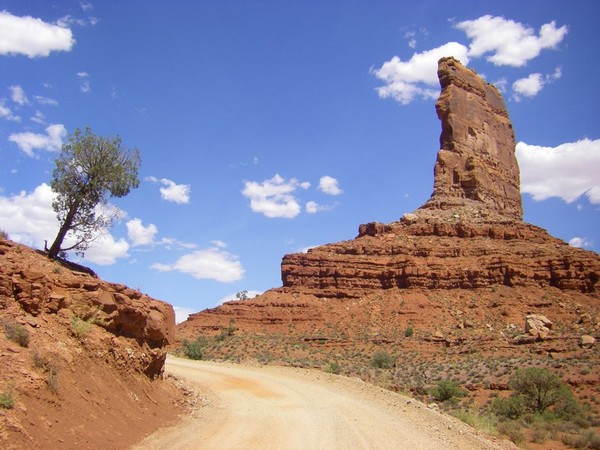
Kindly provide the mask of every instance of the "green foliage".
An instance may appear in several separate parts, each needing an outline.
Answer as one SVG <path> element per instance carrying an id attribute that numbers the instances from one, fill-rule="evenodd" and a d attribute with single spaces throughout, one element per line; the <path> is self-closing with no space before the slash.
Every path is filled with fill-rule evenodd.
<path id="1" fill-rule="evenodd" d="M 430 395 L 437 401 L 441 402 L 445 402 L 455 398 L 464 396 L 465 392 L 462 390 L 457 382 L 449 380 L 439 380 L 436 384 L 430 391 Z"/>
<path id="2" fill-rule="evenodd" d="M 517 369 L 511 376 L 509 380 L 509 386 L 513 391 L 513 397 L 521 397 L 524 407 L 532 413 L 542 413 L 552 406 L 561 405 L 569 408 L 573 413 L 576 408 L 576 402 L 572 393 L 563 381 L 556 374 L 546 369 L 534 367 L 525 369 Z"/>
<path id="3" fill-rule="evenodd" d="M 10 340 L 16 343 L 22 347 L 28 347 L 30 338 L 29 333 L 26 328 L 22 325 L 14 321 L 4 322 L 4 329 L 6 337 Z"/>
<path id="4" fill-rule="evenodd" d="M 236 298 L 239 300 L 247 300 L 248 298 L 248 292 L 247 290 L 243 290 L 237 293 L 236 294 Z"/>
<path id="5" fill-rule="evenodd" d="M 492 406 L 492 412 L 498 416 L 505 417 L 511 419 L 517 419 L 521 417 L 526 411 L 526 410 L 523 398 L 520 396 L 516 396 L 508 398 L 497 398 L 493 401 Z"/>
<path id="6" fill-rule="evenodd" d="M 323 369 L 325 372 L 335 374 L 340 374 L 341 372 L 341 367 L 338 362 L 333 361 L 335 362 L 329 362 Z"/>
<path id="7" fill-rule="evenodd" d="M 58 390 L 58 380 L 59 366 L 56 361 L 55 357 L 50 357 L 42 353 L 37 350 L 33 350 L 31 354 L 33 363 L 35 368 L 39 369 L 46 374 L 46 383 L 48 387 L 52 392 L 56 393 Z"/>
<path id="8" fill-rule="evenodd" d="M 7 409 L 13 409 L 15 400 L 14 397 L 14 382 L 10 382 L 8 388 L 4 391 L 0 393 L 0 408 Z"/>
<path id="9" fill-rule="evenodd" d="M 195 360 L 201 360 L 203 357 L 203 350 L 207 343 L 205 338 L 199 336 L 196 340 L 192 341 L 184 340 L 182 341 L 183 351 L 185 357 Z"/>
<path id="10" fill-rule="evenodd" d="M 80 254 L 84 253 L 90 243 L 104 230 L 109 227 L 119 213 L 114 209 L 107 208 L 107 197 L 123 197 L 139 185 L 138 174 L 140 159 L 138 150 L 128 151 L 121 149 L 121 137 L 105 138 L 95 135 L 87 127 L 84 134 L 78 128 L 63 146 L 52 175 L 51 188 L 57 195 L 52 205 L 60 224 L 60 229 L 48 253 L 49 258 L 55 259 L 62 251 L 75 250 Z M 75 243 L 66 249 L 61 247 L 68 232 Z"/>
<path id="11" fill-rule="evenodd" d="M 404 335 L 405 337 L 409 337 L 413 336 L 414 332 L 414 328 L 412 326 L 408 326 L 405 330 Z"/>
<path id="12" fill-rule="evenodd" d="M 93 320 L 85 320 L 75 315 L 73 315 L 71 319 L 71 330 L 73 331 L 74 335 L 80 338 L 84 336 L 89 333 Z"/>
<path id="13" fill-rule="evenodd" d="M 510 421 L 500 422 L 497 427 L 497 428 L 500 433 L 507 436 L 510 440 L 516 444 L 522 443 L 525 439 L 525 436 L 523 432 L 522 427 L 517 421 L 509 420 Z"/>
<path id="14" fill-rule="evenodd" d="M 579 449 L 587 449 L 600 450 L 600 435 L 596 432 L 592 430 L 587 430 L 582 433 L 576 436 L 567 434 L 562 437 L 562 442 L 567 445 Z"/>
<path id="15" fill-rule="evenodd" d="M 371 359 L 371 366 L 375 368 L 384 369 L 391 369 L 394 363 L 394 359 L 391 355 L 384 351 L 380 350 L 374 353 Z"/>

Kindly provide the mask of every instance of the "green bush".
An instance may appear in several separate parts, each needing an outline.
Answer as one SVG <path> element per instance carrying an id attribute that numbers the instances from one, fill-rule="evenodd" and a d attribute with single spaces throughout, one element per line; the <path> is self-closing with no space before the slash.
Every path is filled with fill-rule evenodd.
<path id="1" fill-rule="evenodd" d="M 533 413 L 542 413 L 552 406 L 559 405 L 570 410 L 566 414 L 573 413 L 577 408 L 577 404 L 572 393 L 565 383 L 555 374 L 546 369 L 534 367 L 525 369 L 517 369 L 511 376 L 509 380 L 509 386 L 513 391 L 513 397 L 520 397 L 526 409 Z M 559 407 L 557 412 L 561 412 Z"/>
<path id="2" fill-rule="evenodd" d="M 412 326 L 408 326 L 405 330 L 404 335 L 406 336 L 404 337 L 409 337 L 413 336 L 414 332 L 414 328 Z"/>
<path id="3" fill-rule="evenodd" d="M 196 360 L 201 360 L 203 357 L 203 349 L 206 345 L 206 340 L 202 337 L 198 337 L 195 341 L 182 340 L 183 352 L 186 358 Z"/>
<path id="4" fill-rule="evenodd" d="M 429 393 L 436 401 L 443 402 L 450 400 L 454 398 L 461 397 L 465 395 L 465 393 L 460 387 L 458 383 L 450 380 L 439 380 L 434 387 L 430 389 Z"/>
<path id="5" fill-rule="evenodd" d="M 18 344 L 22 347 L 28 347 L 30 338 L 29 333 L 26 328 L 22 325 L 16 322 L 12 321 L 13 322 L 6 322 L 4 325 L 4 329 L 6 337 L 10 340 Z"/>
<path id="6" fill-rule="evenodd" d="M 588 430 L 578 435 L 568 435 L 570 434 L 563 435 L 561 439 L 563 443 L 571 447 L 579 449 L 583 449 L 600 450 L 600 435 L 596 432 L 592 430 Z"/>
<path id="7" fill-rule="evenodd" d="M 14 405 L 14 397 L 12 389 L 8 389 L 10 390 L 0 393 L 0 407 L 4 409 L 12 409 Z"/>
<path id="8" fill-rule="evenodd" d="M 526 439 L 522 430 L 522 426 L 516 421 L 511 420 L 504 422 L 500 422 L 497 427 L 498 431 L 502 434 L 506 436 L 513 442 L 516 444 L 518 444 Z"/>
<path id="9" fill-rule="evenodd" d="M 375 368 L 384 369 L 390 369 L 393 367 L 394 361 L 393 357 L 385 351 L 379 350 L 374 353 L 371 360 L 371 366 Z"/>
<path id="10" fill-rule="evenodd" d="M 340 374 L 341 372 L 341 367 L 338 363 L 334 361 L 335 362 L 330 362 L 325 366 L 323 370 L 326 372 L 334 374 Z"/>
<path id="11" fill-rule="evenodd" d="M 498 416 L 505 417 L 511 419 L 517 419 L 521 417 L 526 411 L 524 403 L 523 398 L 519 396 L 507 398 L 497 398 L 493 401 L 492 406 L 492 412 Z"/>

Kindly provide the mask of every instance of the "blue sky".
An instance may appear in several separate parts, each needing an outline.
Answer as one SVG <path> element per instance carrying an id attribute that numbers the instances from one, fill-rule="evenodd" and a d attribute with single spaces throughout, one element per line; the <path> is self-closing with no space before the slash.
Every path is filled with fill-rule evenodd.
<path id="1" fill-rule="evenodd" d="M 517 136 L 525 219 L 571 244 L 600 251 L 600 35 L 600 3 L 596 1 L 456 2 L 360 1 L 154 1 L 0 0 L 0 228 L 16 241 L 41 249 L 44 239 L 53 240 L 57 230 L 48 183 L 60 146 L 75 129 L 90 126 L 95 134 L 121 137 L 124 145 L 141 151 L 140 187 L 125 198 L 110 203 L 120 210 L 120 219 L 82 261 L 106 280 L 123 283 L 173 304 L 181 316 L 213 306 L 243 290 L 256 293 L 281 285 L 280 266 L 282 255 L 322 244 L 355 238 L 359 224 L 372 221 L 391 222 L 425 203 L 432 191 L 434 162 L 439 146 L 440 124 L 433 107 L 439 91 L 435 71 L 438 57 L 454 55 L 502 90 Z"/>

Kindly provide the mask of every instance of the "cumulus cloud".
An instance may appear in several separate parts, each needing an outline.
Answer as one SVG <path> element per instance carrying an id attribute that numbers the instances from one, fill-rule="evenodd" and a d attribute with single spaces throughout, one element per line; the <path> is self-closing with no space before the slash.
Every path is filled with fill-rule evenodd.
<path id="1" fill-rule="evenodd" d="M 36 149 L 50 151 L 58 151 L 62 148 L 63 140 L 67 133 L 65 127 L 61 124 L 51 124 L 45 129 L 46 134 L 33 133 L 31 132 L 16 133 L 9 136 L 9 141 L 13 142 L 26 154 L 31 157 L 35 156 L 34 150 Z"/>
<path id="2" fill-rule="evenodd" d="M 343 191 L 339 187 L 338 180 L 330 176 L 324 176 L 320 178 L 318 189 L 325 193 L 329 195 L 335 196 L 340 195 Z"/>
<path id="3" fill-rule="evenodd" d="M 99 265 L 111 265 L 116 263 L 118 258 L 124 258 L 128 257 L 129 244 L 122 237 L 117 240 L 110 234 L 106 233 L 98 237 L 89 247 L 85 252 L 85 259 Z"/>
<path id="4" fill-rule="evenodd" d="M 36 248 L 44 248 L 44 240 L 48 240 L 48 246 L 58 233 L 59 225 L 52 205 L 55 195 L 48 184 L 44 183 L 35 188 L 31 193 L 22 192 L 8 197 L 0 196 L 0 228 L 7 232 L 10 238 L 16 242 Z M 115 240 L 111 234 L 104 233 L 91 243 L 89 248 L 85 253 L 85 259 L 100 265 L 114 264 L 118 258 L 128 257 L 129 244 L 123 239 Z M 120 213 L 117 209 L 109 205 L 108 208 L 112 210 L 109 214 L 116 214 Z M 75 242 L 68 237 L 64 240 L 67 247 Z"/>
<path id="5" fill-rule="evenodd" d="M 562 75 L 562 70 L 559 66 L 553 74 L 544 76 L 539 73 L 530 74 L 528 77 L 519 79 L 514 82 L 512 86 L 513 92 L 513 97 L 516 101 L 520 101 L 522 97 L 534 97 L 548 84 L 561 77 Z"/>
<path id="6" fill-rule="evenodd" d="M 590 247 L 593 245 L 592 244 L 588 239 L 579 237 L 574 237 L 569 241 L 569 245 L 573 247 L 580 248 L 585 248 Z"/>
<path id="7" fill-rule="evenodd" d="M 198 250 L 180 257 L 174 264 L 165 264 L 157 263 L 152 265 L 152 268 L 162 272 L 176 271 L 190 275 L 198 279 L 209 279 L 221 282 L 232 282 L 240 280 L 244 274 L 244 269 L 238 257 L 231 254 L 219 247 L 213 247 L 211 248 Z"/>
<path id="8" fill-rule="evenodd" d="M 12 240 L 32 247 L 43 248 L 44 239 L 50 240 L 54 238 L 58 231 L 58 226 L 56 215 L 51 206 L 55 195 L 48 184 L 44 183 L 35 188 L 31 193 L 22 192 L 8 197 L 0 196 L 0 229 L 6 231 Z"/>
<path id="9" fill-rule="evenodd" d="M 25 105 L 29 103 L 29 101 L 27 97 L 23 88 L 19 85 L 14 85 L 9 87 L 9 88 L 11 92 L 11 97 L 12 101 L 19 105 Z"/>
<path id="10" fill-rule="evenodd" d="M 172 180 L 164 178 L 160 179 L 151 176 L 146 178 L 147 181 L 161 184 L 164 186 L 159 189 L 163 200 L 173 202 L 179 204 L 186 204 L 190 202 L 191 185 L 185 184 L 177 184 Z"/>
<path id="11" fill-rule="evenodd" d="M 54 99 L 41 96 L 34 96 L 35 100 L 40 104 L 45 105 L 56 106 L 59 104 L 57 100 Z"/>
<path id="12" fill-rule="evenodd" d="M 475 20 L 460 21 L 455 27 L 465 32 L 472 41 L 469 47 L 468 57 L 477 58 L 492 53 L 485 59 L 498 66 L 506 65 L 516 67 L 522 67 L 530 60 L 538 56 L 543 49 L 554 49 L 563 39 L 568 31 L 566 26 L 557 27 L 555 21 L 542 25 L 538 34 L 530 27 L 515 21 L 489 15 L 485 15 Z"/>
<path id="13" fill-rule="evenodd" d="M 132 241 L 132 245 L 133 247 L 145 245 L 150 245 L 154 243 L 154 239 L 158 231 L 157 227 L 153 224 L 151 224 L 146 227 L 143 226 L 141 218 L 134 218 L 136 219 L 129 220 L 126 224 L 127 231 L 129 239 Z"/>
<path id="14" fill-rule="evenodd" d="M 198 311 L 188 307 L 174 306 L 173 307 L 175 314 L 175 318 L 176 324 L 182 323 L 183 322 L 187 320 L 189 316 L 190 315 Z"/>
<path id="15" fill-rule="evenodd" d="M 244 183 L 243 195 L 250 200 L 250 206 L 253 212 L 261 213 L 270 218 L 294 218 L 302 211 L 299 202 L 293 194 L 298 188 L 307 189 L 311 186 L 309 182 L 300 182 L 294 178 L 287 180 L 276 174 L 273 178 L 266 180 L 261 183 L 250 181 Z"/>
<path id="16" fill-rule="evenodd" d="M 439 47 L 419 53 L 414 53 L 410 60 L 404 62 L 397 56 L 386 62 L 380 68 L 370 70 L 376 77 L 386 84 L 376 89 L 380 98 L 391 98 L 405 105 L 417 98 L 434 99 L 438 96 L 439 92 L 437 73 L 438 60 L 443 57 L 453 56 L 466 65 L 469 61 L 467 47 L 457 42 L 450 42 Z"/>
<path id="17" fill-rule="evenodd" d="M 315 214 L 319 212 L 332 210 L 336 205 L 337 204 L 331 205 L 323 205 L 318 203 L 314 201 L 308 201 L 305 205 L 305 211 L 309 214 Z"/>
<path id="18" fill-rule="evenodd" d="M 519 141 L 516 147 L 516 155 L 519 162 L 521 174 L 521 191 L 532 195 L 534 200 L 539 201 L 552 197 L 558 197 L 570 204 L 582 195 L 586 195 L 591 204 L 600 204 L 600 179 L 598 175 L 600 171 L 600 139 L 594 140 L 584 139 L 573 143 L 565 143 L 553 148 L 531 145 Z"/>
<path id="19" fill-rule="evenodd" d="M 46 57 L 53 51 L 70 51 L 75 42 L 70 29 L 62 26 L 47 23 L 38 18 L 27 16 L 20 17 L 13 15 L 7 11 L 0 11 L 0 55 L 12 55 L 23 54 L 30 58 L 41 57 Z"/>

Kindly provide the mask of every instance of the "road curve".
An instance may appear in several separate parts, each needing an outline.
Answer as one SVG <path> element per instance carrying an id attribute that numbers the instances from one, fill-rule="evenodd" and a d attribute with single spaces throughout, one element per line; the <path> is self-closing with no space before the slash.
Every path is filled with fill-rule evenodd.
<path id="1" fill-rule="evenodd" d="M 182 380 L 208 398 L 208 404 L 173 427 L 160 429 L 132 449 L 303 449 L 452 449 L 469 450 L 514 448 L 506 443 L 492 442 L 457 420 L 430 409 L 421 403 L 357 380 L 309 370 L 268 366 L 258 367 L 186 360 L 168 356 L 166 372 Z"/>

